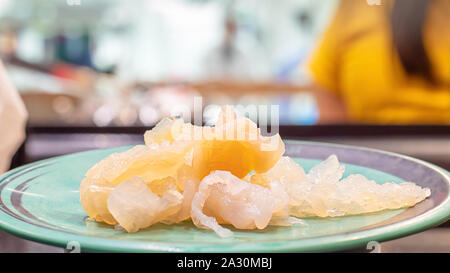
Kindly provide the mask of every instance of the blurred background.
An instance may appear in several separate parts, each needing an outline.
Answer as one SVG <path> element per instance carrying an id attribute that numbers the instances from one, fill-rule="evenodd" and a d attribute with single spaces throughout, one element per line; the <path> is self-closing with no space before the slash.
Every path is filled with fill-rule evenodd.
<path id="1" fill-rule="evenodd" d="M 307 89 L 308 77 L 305 67 L 305 61 L 336 8 L 338 0 L 311 1 L 282 0 L 276 3 L 270 0 L 231 1 L 211 0 L 130 1 L 120 0 L 51 0 L 47 1 L 29 0 L 1 0 L 0 5 L 0 52 L 11 80 L 20 93 L 29 114 L 26 162 L 49 156 L 91 148 L 122 145 L 136 140 L 126 136 L 113 136 L 106 134 L 96 134 L 96 129 L 109 134 L 108 128 L 122 134 L 144 132 L 135 127 L 151 127 L 163 117 L 168 116 L 173 105 L 192 102 L 195 96 L 202 96 L 203 104 L 239 104 L 280 105 L 280 123 L 284 125 L 312 125 L 318 122 L 318 111 L 314 98 Z M 62 137 L 62 142 L 57 142 L 62 126 L 71 133 Z M 208 123 L 211 116 L 205 113 L 204 122 Z M 43 136 L 43 132 L 56 134 Z"/>
<path id="2" fill-rule="evenodd" d="M 371 147 L 405 154 L 428 161 L 450 170 L 450 26 L 448 1 L 362 0 L 147 0 L 0 0 L 0 56 L 12 85 L 17 89 L 28 113 L 24 141 L 12 159 L 11 168 L 53 156 L 86 150 L 142 143 L 144 132 L 170 113 L 175 104 L 191 105 L 195 97 L 202 96 L 202 104 L 279 105 L 279 132 L 283 138 L 322 141 Z M 217 108 L 204 112 L 204 123 L 213 125 Z M 6 135 L 14 120 L 3 122 L 2 132 Z"/>
<path id="3" fill-rule="evenodd" d="M 10 79 L 19 92 L 28 112 L 26 141 L 13 160 L 13 166 L 56 155 L 91 149 L 131 144 L 142 141 L 141 134 L 169 113 L 174 104 L 192 104 L 194 96 L 202 96 L 203 104 L 279 105 L 280 133 L 284 138 L 299 138 L 368 146 L 407 154 L 431 161 L 446 168 L 450 168 L 449 126 L 450 122 L 450 92 L 447 88 L 440 97 L 418 97 L 420 101 L 440 102 L 439 118 L 423 119 L 415 117 L 395 120 L 390 117 L 405 117 L 403 112 L 394 115 L 382 106 L 374 110 L 369 107 L 377 101 L 372 95 L 354 102 L 359 94 L 383 93 L 383 84 L 375 90 L 364 90 L 369 86 L 391 76 L 387 70 L 385 76 L 369 69 L 377 65 L 366 61 L 372 59 L 377 53 L 369 47 L 368 54 L 358 52 L 348 61 L 328 49 L 340 39 L 333 28 L 345 29 L 352 24 L 357 36 L 360 28 L 367 27 L 368 21 L 355 16 L 367 12 L 380 12 L 389 4 L 377 1 L 299 0 L 247 0 L 243 1 L 221 0 L 89 0 L 0 0 L 0 53 Z M 325 76 L 337 82 L 345 81 L 326 71 L 310 72 L 308 61 L 315 51 L 316 56 L 312 63 L 325 69 L 340 57 L 344 71 L 346 63 L 362 62 L 363 69 L 350 67 L 350 74 L 357 78 L 364 68 L 373 75 L 367 82 L 353 80 L 356 90 L 352 93 L 352 85 L 340 89 L 348 93 L 349 109 L 353 111 L 353 118 L 337 120 L 339 105 L 323 94 L 317 88 Z M 204 112 L 204 123 L 213 124 L 216 111 Z M 358 107 L 368 110 L 364 113 L 380 113 L 375 119 L 358 114 Z M 355 10 L 339 15 L 339 6 L 348 4 Z M 394 110 L 406 108 L 397 102 L 386 101 L 385 105 L 393 105 Z M 410 100 L 410 93 L 397 91 L 400 99 Z M 340 27 L 339 16 L 347 18 L 346 24 Z M 444 63 L 444 71 L 450 71 L 450 63 Z M 319 111 L 319 101 L 324 105 Z"/>
<path id="4" fill-rule="evenodd" d="M 30 123 L 37 124 L 115 126 L 152 125 L 159 120 L 174 100 L 191 100 L 194 95 L 203 95 L 205 104 L 216 103 L 253 103 L 286 105 L 282 110 L 280 122 L 284 124 L 314 124 L 317 120 L 317 112 L 313 98 L 306 92 L 290 92 L 308 81 L 303 64 L 337 4 L 336 0 L 310 1 L 298 1 L 284 0 L 276 3 L 269 0 L 232 1 L 204 0 L 132 1 L 119 0 L 91 1 L 63 0 L 37 1 L 29 0 L 9 1 L 1 0 L 0 23 L 1 51 L 11 77 L 24 99 L 30 114 Z"/>

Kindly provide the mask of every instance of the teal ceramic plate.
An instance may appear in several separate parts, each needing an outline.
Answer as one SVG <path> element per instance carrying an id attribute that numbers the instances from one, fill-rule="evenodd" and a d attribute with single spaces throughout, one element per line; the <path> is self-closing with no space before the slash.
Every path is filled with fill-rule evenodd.
<path id="1" fill-rule="evenodd" d="M 307 226 L 296 225 L 289 227 L 269 227 L 263 230 L 245 231 L 236 230 L 232 238 L 222 239 L 209 230 L 198 229 L 190 222 L 174 225 L 157 224 L 137 233 L 130 234 L 107 225 L 84 221 L 86 215 L 79 201 L 78 187 L 86 171 L 95 163 L 113 152 L 122 151 L 130 147 L 124 147 L 78 153 L 37 162 L 12 170 L 0 177 L 0 227 L 5 230 L 18 236 L 44 243 L 64 247 L 78 247 L 82 251 L 135 252 L 258 252 L 335 251 L 366 246 L 369 241 L 381 242 L 421 231 L 446 221 L 450 216 L 450 182 L 449 173 L 439 167 L 413 158 L 386 152 L 362 148 L 320 143 L 286 141 L 286 154 L 292 157 L 307 170 L 331 154 L 336 154 L 346 166 L 345 176 L 355 173 L 359 173 L 378 182 L 394 181 L 392 182 L 412 181 L 431 189 L 431 197 L 412 208 L 380 212 L 371 214 L 344 217 L 307 219 Z"/>

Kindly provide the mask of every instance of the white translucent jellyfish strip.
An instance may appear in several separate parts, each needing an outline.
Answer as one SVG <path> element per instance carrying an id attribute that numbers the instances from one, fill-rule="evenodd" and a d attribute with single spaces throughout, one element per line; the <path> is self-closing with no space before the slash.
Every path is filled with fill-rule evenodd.
<path id="1" fill-rule="evenodd" d="M 263 229 L 268 225 L 272 218 L 277 219 L 285 219 L 289 218 L 288 209 L 288 196 L 281 185 L 277 183 L 271 183 L 270 188 L 264 187 L 246 182 L 225 171 L 213 171 L 201 181 L 198 191 L 195 195 L 192 204 L 191 213 L 191 217 L 195 225 L 199 227 L 214 230 L 220 237 L 230 237 L 233 233 L 229 230 L 219 225 L 219 223 L 230 224 L 239 229 Z M 290 223 L 290 220 L 285 220 L 283 224 Z"/>
<path id="2" fill-rule="evenodd" d="M 310 169 L 307 175 L 307 180 L 313 183 L 330 182 L 335 182 L 339 181 L 342 177 L 345 170 L 345 166 L 341 165 L 340 164 L 336 155 L 331 155 L 324 161 Z"/>
<path id="3" fill-rule="evenodd" d="M 288 186 L 290 184 L 297 183 L 306 180 L 306 176 L 305 172 L 302 167 L 295 162 L 289 157 L 283 156 L 270 170 L 264 173 L 255 173 L 245 176 L 244 180 L 252 183 L 267 187 L 272 181 L 276 181 L 284 186 Z"/>
<path id="4" fill-rule="evenodd" d="M 191 207 L 192 201 L 197 190 L 198 184 L 192 179 L 185 181 L 185 183 L 183 193 L 182 192 L 183 198 L 180 210 L 175 214 L 161 221 L 162 223 L 169 224 L 173 224 L 181 222 L 185 220 L 190 219 L 191 215 Z"/>
<path id="5" fill-rule="evenodd" d="M 131 179 L 123 182 L 114 188 L 109 195 L 107 201 L 107 205 L 108 209 L 116 221 L 128 232 L 135 232 L 141 229 L 148 227 L 153 224 L 159 222 L 176 214 L 180 211 L 182 205 L 183 197 L 176 189 L 168 190 L 160 197 L 152 192 L 142 179 L 138 177 L 134 177 Z"/>
<path id="6" fill-rule="evenodd" d="M 338 161 L 336 156 L 332 155 L 328 159 L 311 169 L 305 181 L 289 185 L 287 191 L 290 197 L 290 214 L 294 216 L 301 217 L 319 216 L 320 217 L 349 215 L 367 213 L 390 209 L 395 209 L 413 206 L 431 195 L 430 189 L 420 187 L 411 182 L 378 184 L 359 174 L 351 175 L 340 181 L 338 180 L 343 176 L 344 168 Z"/>

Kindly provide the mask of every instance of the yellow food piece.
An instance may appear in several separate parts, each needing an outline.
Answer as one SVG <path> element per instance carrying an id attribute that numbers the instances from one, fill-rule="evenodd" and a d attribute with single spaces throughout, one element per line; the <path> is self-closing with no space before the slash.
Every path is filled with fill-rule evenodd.
<path id="1" fill-rule="evenodd" d="M 190 202 L 201 179 L 214 170 L 224 170 L 229 171 L 242 178 L 251 171 L 255 170 L 263 172 L 269 170 L 278 160 L 284 152 L 284 145 L 279 135 L 265 138 L 260 135 L 256 125 L 251 121 L 245 118 L 237 118 L 233 109 L 225 107 L 223 112 L 216 127 L 208 127 L 194 126 L 179 119 L 168 118 L 164 119 L 144 135 L 145 145 L 138 145 L 126 151 L 112 154 L 94 165 L 86 174 L 80 186 L 80 200 L 83 207 L 89 216 L 99 222 L 114 224 L 118 222 L 113 216 L 107 206 L 107 198 L 118 185 L 135 177 L 142 179 L 152 193 L 161 198 L 168 192 L 174 189 L 183 194 L 183 208 L 177 213 L 167 219 L 163 218 L 165 222 L 178 222 L 190 217 Z M 184 192 L 187 184 L 188 191 Z"/>
<path id="2" fill-rule="evenodd" d="M 259 130 L 254 122 L 244 117 L 238 117 L 233 109 L 228 106 L 224 106 L 219 116 L 218 121 L 215 127 L 203 126 L 195 126 L 184 122 L 180 119 L 164 119 L 153 129 L 145 133 L 145 144 L 149 146 L 166 142 L 172 143 L 175 139 L 182 140 L 193 143 L 192 165 L 198 178 L 201 179 L 207 175 L 212 171 L 219 170 L 229 171 L 233 174 L 241 178 L 245 176 L 252 171 L 260 173 L 266 172 L 278 162 L 285 150 L 284 144 L 279 134 L 274 135 L 270 137 L 265 137 L 261 135 Z"/>
<path id="3" fill-rule="evenodd" d="M 227 171 L 240 178 L 245 177 L 249 172 L 254 171 L 262 173 L 267 171 L 275 165 L 283 154 L 285 150 L 284 144 L 279 134 L 269 137 L 262 136 L 255 123 L 248 119 L 243 117 L 237 117 L 233 111 L 226 107 L 224 107 L 219 117 L 219 121 L 216 126 L 208 131 L 203 130 L 204 135 L 201 141 L 197 141 L 194 147 L 193 167 L 199 177 L 203 178 L 212 171 L 220 170 Z"/>
<path id="4" fill-rule="evenodd" d="M 112 154 L 96 164 L 88 171 L 80 186 L 80 200 L 83 207 L 89 216 L 99 222 L 105 222 L 109 224 L 117 224 L 117 221 L 112 216 L 107 208 L 106 201 L 109 194 L 115 187 L 121 183 L 130 179 L 135 176 L 142 178 L 149 187 L 155 194 L 162 195 L 167 188 L 174 184 L 179 188 L 182 187 L 177 180 L 179 170 L 182 166 L 191 163 L 186 161 L 185 154 L 192 150 L 192 144 L 183 141 L 174 143 L 170 145 L 162 145 L 157 148 L 154 148 L 143 145 L 138 145 L 126 151 Z"/>

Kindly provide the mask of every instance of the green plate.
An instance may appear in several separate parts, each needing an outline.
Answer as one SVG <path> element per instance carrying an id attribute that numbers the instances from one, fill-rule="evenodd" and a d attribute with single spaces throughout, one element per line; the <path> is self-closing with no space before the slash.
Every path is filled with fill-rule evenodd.
<path id="1" fill-rule="evenodd" d="M 85 221 L 86 215 L 79 201 L 78 187 L 86 171 L 95 163 L 113 152 L 123 151 L 129 147 L 90 151 L 53 158 L 33 163 L 10 171 L 0 177 L 0 228 L 21 237 L 48 244 L 85 251 L 128 252 L 260 252 L 333 251 L 366 246 L 371 241 L 380 242 L 419 232 L 446 221 L 450 216 L 450 182 L 449 173 L 439 167 L 413 158 L 391 153 L 358 147 L 308 142 L 286 141 L 286 154 L 292 157 L 307 170 L 332 154 L 336 154 L 346 167 L 344 177 L 357 172 L 380 183 L 390 181 L 398 183 L 407 180 L 431 188 L 431 197 L 412 208 L 387 211 L 363 215 L 329 218 L 318 218 L 306 219 L 307 226 L 296 225 L 289 227 L 269 227 L 263 230 L 241 231 L 233 229 L 234 237 L 223 239 L 210 230 L 198 229 L 189 221 L 175 225 L 157 224 L 136 233 L 130 234 L 107 225 Z"/>

